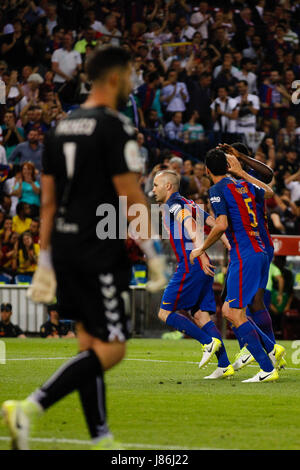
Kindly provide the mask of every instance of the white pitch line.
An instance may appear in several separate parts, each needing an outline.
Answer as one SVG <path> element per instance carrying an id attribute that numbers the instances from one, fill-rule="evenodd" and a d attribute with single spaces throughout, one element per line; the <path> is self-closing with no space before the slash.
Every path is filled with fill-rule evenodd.
<path id="1" fill-rule="evenodd" d="M 128 361 L 146 362 L 163 363 L 190 364 L 192 365 L 199 364 L 199 361 L 178 361 L 162 360 L 154 359 L 134 358 L 126 358 L 123 360 Z M 70 357 L 33 357 L 29 358 L 6 358 L 6 361 L 28 361 L 41 360 L 39 361 L 46 360 L 67 360 L 72 358 Z M 285 370 L 297 371 L 300 372 L 300 368 L 286 367 Z M 251 366 L 246 366 L 249 367 L 258 367 L 255 365 L 249 365 Z"/>
<path id="2" fill-rule="evenodd" d="M 221 449 L 201 448 L 190 448 L 175 446 L 165 446 L 158 444 L 156 445 L 152 444 L 130 443 L 122 443 L 122 446 L 127 448 L 135 447 L 140 448 L 143 450 L 150 449 L 157 450 L 194 450 L 219 450 Z M 86 440 L 71 439 L 61 438 L 30 438 L 30 441 L 34 442 L 43 443 L 56 444 L 54 443 L 65 444 L 70 444 L 87 446 L 91 446 L 94 444 L 90 441 Z M 10 437 L 0 436 L 0 441 L 10 441 Z"/>

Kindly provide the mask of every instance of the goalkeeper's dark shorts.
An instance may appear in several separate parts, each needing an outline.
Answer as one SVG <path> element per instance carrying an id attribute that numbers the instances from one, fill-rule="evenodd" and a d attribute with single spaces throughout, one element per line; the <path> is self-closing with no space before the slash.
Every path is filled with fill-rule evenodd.
<path id="1" fill-rule="evenodd" d="M 63 271 L 56 269 L 57 287 L 57 310 L 61 320 L 68 319 L 82 323 L 83 327 L 89 334 L 106 342 L 110 342 L 117 340 L 123 342 L 128 339 L 130 330 L 128 306 L 129 304 L 129 294 L 130 270 L 126 269 L 115 270 L 110 272 L 103 272 L 96 274 L 79 273 L 78 271 Z"/>

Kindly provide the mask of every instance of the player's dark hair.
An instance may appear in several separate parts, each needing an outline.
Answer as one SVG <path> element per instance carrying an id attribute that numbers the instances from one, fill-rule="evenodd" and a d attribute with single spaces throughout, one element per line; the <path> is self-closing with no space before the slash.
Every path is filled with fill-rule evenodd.
<path id="1" fill-rule="evenodd" d="M 219 176 L 224 175 L 227 173 L 228 165 L 227 161 L 226 156 L 223 150 L 219 149 L 211 149 L 206 155 L 205 163 L 207 167 L 211 172 L 214 176 Z"/>
<path id="2" fill-rule="evenodd" d="M 240 142 L 236 142 L 231 145 L 231 146 L 240 152 L 248 156 L 251 156 L 251 152 L 249 148 L 244 143 Z"/>
<path id="3" fill-rule="evenodd" d="M 93 81 L 102 80 L 106 77 L 108 72 L 116 68 L 126 68 L 132 59 L 131 54 L 126 50 L 119 47 L 111 46 L 106 46 L 95 50 L 88 59 L 87 64 L 87 71 L 89 80 Z"/>

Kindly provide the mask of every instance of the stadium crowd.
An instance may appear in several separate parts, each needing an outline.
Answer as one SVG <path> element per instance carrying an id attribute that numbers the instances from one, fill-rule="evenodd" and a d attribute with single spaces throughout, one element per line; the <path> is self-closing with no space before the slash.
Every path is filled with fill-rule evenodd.
<path id="1" fill-rule="evenodd" d="M 134 121 L 144 166 L 141 182 L 146 194 L 151 197 L 153 177 L 158 169 L 169 167 L 181 174 L 181 193 L 210 209 L 208 199 L 209 182 L 205 175 L 204 158 L 206 152 L 220 142 L 244 142 L 258 159 L 268 164 L 274 171 L 273 186 L 276 194 L 268 203 L 269 223 L 273 234 L 299 234 L 300 223 L 300 114 L 296 81 L 300 79 L 300 1 L 267 0 L 249 1 L 143 0 L 138 1 L 108 0 L 3 0 L 0 13 L 0 79 L 0 98 L 5 83 L 5 104 L 0 104 L 0 282 L 29 282 L 35 270 L 39 253 L 39 223 L 41 158 L 45 133 L 85 100 L 89 93 L 90 85 L 86 72 L 86 59 L 95 48 L 108 43 L 121 46 L 131 51 L 133 59 L 132 78 L 134 89 L 123 112 Z"/>

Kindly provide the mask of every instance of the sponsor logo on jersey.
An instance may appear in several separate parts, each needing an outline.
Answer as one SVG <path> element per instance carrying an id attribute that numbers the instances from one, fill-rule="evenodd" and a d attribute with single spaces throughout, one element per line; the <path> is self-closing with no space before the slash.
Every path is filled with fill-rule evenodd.
<path id="1" fill-rule="evenodd" d="M 212 204 L 215 203 L 219 203 L 221 200 L 222 199 L 218 196 L 216 197 L 211 197 L 210 200 Z"/>

